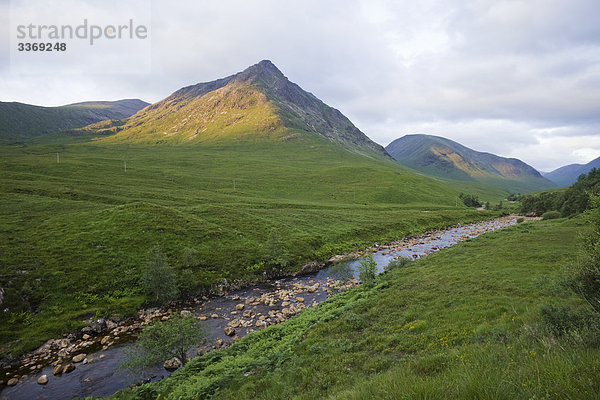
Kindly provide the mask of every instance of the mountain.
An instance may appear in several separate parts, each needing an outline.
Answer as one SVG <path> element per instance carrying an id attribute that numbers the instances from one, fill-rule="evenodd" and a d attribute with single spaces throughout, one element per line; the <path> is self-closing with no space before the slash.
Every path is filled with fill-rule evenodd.
<path id="1" fill-rule="evenodd" d="M 149 104 L 138 99 L 126 99 L 115 101 L 106 101 L 84 102 L 55 107 L 45 107 L 13 102 L 0 102 L 0 140 L 9 141 L 17 141 L 54 132 L 82 127 L 100 121 L 113 119 L 117 120 L 129 117 Z"/>
<path id="2" fill-rule="evenodd" d="M 600 168 L 600 156 L 586 164 L 572 164 L 561 167 L 551 172 L 543 173 L 544 177 L 555 183 L 561 187 L 569 186 L 577 181 L 578 177 L 582 174 L 587 174 L 592 168 Z"/>
<path id="3" fill-rule="evenodd" d="M 395 140 L 385 148 L 395 160 L 404 165 L 429 175 L 463 181 L 475 181 L 483 184 L 498 187 L 510 191 L 523 193 L 555 187 L 554 183 L 544 178 L 536 169 L 517 159 L 500 157 L 489 153 L 475 151 L 451 140 L 436 136 L 415 134 L 417 135 L 408 135 Z"/>
<path id="4" fill-rule="evenodd" d="M 271 61 L 264 60 L 241 72 L 215 81 L 185 87 L 119 123 L 94 125 L 88 128 L 101 133 L 117 133 L 108 140 L 123 142 L 164 143 L 191 143 L 236 140 L 295 140 L 310 137 L 318 137 L 341 145 L 347 149 L 362 154 L 378 155 L 389 158 L 383 147 L 373 142 L 339 111 L 327 105 L 313 95 L 287 79 Z"/>

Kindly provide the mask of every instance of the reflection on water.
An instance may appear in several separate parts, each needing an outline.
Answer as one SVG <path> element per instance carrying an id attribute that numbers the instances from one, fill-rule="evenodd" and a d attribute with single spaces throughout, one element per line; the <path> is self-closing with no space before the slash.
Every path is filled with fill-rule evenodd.
<path id="1" fill-rule="evenodd" d="M 347 281 L 355 278 L 357 271 L 358 262 L 354 260 L 349 261 L 344 261 L 334 264 L 326 269 L 322 270 L 317 273 L 316 280 L 320 280 L 325 279 L 328 277 L 337 280 Z"/>

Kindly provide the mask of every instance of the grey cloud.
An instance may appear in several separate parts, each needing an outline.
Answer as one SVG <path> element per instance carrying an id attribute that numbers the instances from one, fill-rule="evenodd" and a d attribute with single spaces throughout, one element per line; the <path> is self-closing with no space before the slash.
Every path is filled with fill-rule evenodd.
<path id="1" fill-rule="evenodd" d="M 406 133 L 428 133 L 446 136 L 478 150 L 507 155 L 522 155 L 524 161 L 541 168 L 582 161 L 582 157 L 600 149 L 600 143 L 589 139 L 600 135 L 600 27 L 595 18 L 600 14 L 600 3 L 594 0 L 466 1 L 423 0 L 419 1 L 364 0 L 344 1 L 292 0 L 284 2 L 275 0 L 202 2 L 154 0 L 152 4 L 152 72 L 148 74 L 53 76 L 14 76 L 0 71 L 0 99 L 52 104 L 99 98 L 139 97 L 147 101 L 157 101 L 180 87 L 229 75 L 265 58 L 271 59 L 289 78 L 345 114 L 362 130 L 383 145 Z M 552 142 L 563 147 L 563 156 L 551 151 Z"/>

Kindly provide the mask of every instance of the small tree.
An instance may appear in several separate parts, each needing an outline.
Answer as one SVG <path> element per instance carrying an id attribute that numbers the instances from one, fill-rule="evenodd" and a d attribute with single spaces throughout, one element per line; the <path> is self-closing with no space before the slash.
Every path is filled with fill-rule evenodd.
<path id="1" fill-rule="evenodd" d="M 172 314 L 170 321 L 159 322 L 146 326 L 138 338 L 134 345 L 125 351 L 125 360 L 121 363 L 120 367 L 134 372 L 138 372 L 153 367 L 173 357 L 177 357 L 184 365 L 188 360 L 187 352 L 194 346 L 198 346 L 206 342 L 206 335 L 199 321 L 192 317 L 182 317 L 177 314 Z"/>
<path id="2" fill-rule="evenodd" d="M 365 283 L 372 281 L 376 277 L 377 265 L 373 258 L 373 254 L 369 254 L 368 256 L 361 259 L 359 263 L 358 271 L 360 280 Z"/>
<path id="3" fill-rule="evenodd" d="M 174 299 L 178 293 L 177 283 L 175 274 L 168 264 L 166 256 L 162 252 L 160 247 L 156 246 L 150 250 L 142 277 L 142 282 L 146 291 L 148 296 L 154 301 L 159 304 L 163 304 Z"/>
<path id="4" fill-rule="evenodd" d="M 274 271 L 283 268 L 287 267 L 289 264 L 289 256 L 287 250 L 284 245 L 279 232 L 277 228 L 272 228 L 269 234 L 266 244 L 266 260 L 265 264 L 269 267 L 270 271 Z"/>
<path id="5" fill-rule="evenodd" d="M 459 197 L 467 207 L 480 207 L 481 205 L 478 196 L 470 194 L 461 193 L 460 192 Z"/>

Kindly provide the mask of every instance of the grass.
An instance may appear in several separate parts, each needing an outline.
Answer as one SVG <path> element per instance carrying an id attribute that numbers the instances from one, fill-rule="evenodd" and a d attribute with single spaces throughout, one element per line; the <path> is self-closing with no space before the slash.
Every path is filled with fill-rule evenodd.
<path id="1" fill-rule="evenodd" d="M 0 102 L 0 143 L 23 143 L 30 139 L 43 134 L 82 127 L 92 123 L 108 119 L 121 119 L 133 114 L 148 104 L 138 100 L 120 100 L 105 102 L 88 102 L 56 107 L 44 107 L 12 102 Z"/>
<path id="2" fill-rule="evenodd" d="M 268 257 L 272 250 L 268 240 L 273 227 L 281 238 L 280 253 L 285 255 L 285 269 L 291 271 L 312 260 L 324 260 L 333 255 L 435 228 L 492 217 L 495 213 L 479 212 L 456 205 L 458 189 L 414 173 L 392 162 L 360 156 L 310 136 L 282 142 L 229 142 L 188 146 L 124 144 L 85 135 L 48 135 L 21 146 L 0 146 L 0 287 L 6 289 L 2 306 L 9 311 L 0 313 L 0 354 L 15 355 L 34 348 L 47 339 L 81 327 L 87 317 L 132 314 L 147 301 L 138 279 L 149 248 L 159 245 L 177 272 L 186 276 L 196 294 L 209 289 L 212 285 L 260 279 L 264 272 L 273 272 Z M 190 265 L 184 256 L 191 252 L 198 261 Z"/>
<path id="3" fill-rule="evenodd" d="M 585 227 L 581 219 L 544 221 L 519 225 L 473 239 L 381 275 L 375 283 L 350 290 L 298 315 L 283 323 L 252 334 L 226 349 L 212 352 L 189 362 L 187 366 L 163 381 L 115 394 L 114 399 L 138 399 L 147 398 L 180 399 L 208 398 L 215 399 L 303 399 L 326 398 L 337 399 L 408 398 L 436 399 L 595 398 L 600 389 L 600 350 L 586 344 L 575 329 L 558 336 L 551 333 L 541 315 L 541 307 L 555 303 L 585 313 L 586 307 L 581 300 L 560 283 L 562 266 L 576 256 L 575 236 Z"/>

